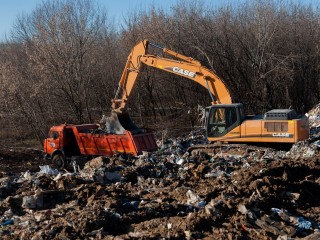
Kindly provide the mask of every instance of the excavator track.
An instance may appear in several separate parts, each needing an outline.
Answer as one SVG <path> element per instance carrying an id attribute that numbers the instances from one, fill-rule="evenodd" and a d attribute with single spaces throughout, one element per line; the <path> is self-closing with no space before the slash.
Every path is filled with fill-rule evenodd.
<path id="1" fill-rule="evenodd" d="M 189 147 L 187 151 L 193 156 L 207 155 L 213 158 L 224 158 L 229 157 L 242 158 L 246 158 L 250 157 L 256 160 L 270 158 L 275 152 L 279 153 L 277 157 L 286 157 L 285 153 L 291 149 L 295 145 L 293 144 L 281 145 L 279 143 L 273 147 L 270 145 L 263 146 L 259 146 L 254 143 L 251 145 L 242 143 L 234 144 L 219 142 L 208 144 L 197 144 Z M 320 150 L 320 126 L 316 127 L 310 128 L 310 138 L 304 141 L 295 144 L 316 145 L 314 146 Z"/>
<path id="2" fill-rule="evenodd" d="M 188 152 L 193 156 L 201 155 L 205 154 L 211 157 L 216 158 L 222 157 L 223 158 L 232 156 L 236 158 L 248 157 L 253 156 L 257 159 L 261 159 L 265 157 L 268 153 L 273 152 L 274 152 L 274 149 L 267 147 L 261 147 L 252 145 L 244 144 L 234 144 L 218 143 L 215 143 L 211 144 L 207 144 L 195 145 L 191 147 L 188 148 Z"/>

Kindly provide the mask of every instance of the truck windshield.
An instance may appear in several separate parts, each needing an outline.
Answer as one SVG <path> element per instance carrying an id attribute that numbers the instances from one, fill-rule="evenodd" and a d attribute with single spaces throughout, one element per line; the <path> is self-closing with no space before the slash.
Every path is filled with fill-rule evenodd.
<path id="1" fill-rule="evenodd" d="M 59 132 L 57 131 L 50 131 L 49 134 L 49 138 L 57 139 L 59 136 Z"/>

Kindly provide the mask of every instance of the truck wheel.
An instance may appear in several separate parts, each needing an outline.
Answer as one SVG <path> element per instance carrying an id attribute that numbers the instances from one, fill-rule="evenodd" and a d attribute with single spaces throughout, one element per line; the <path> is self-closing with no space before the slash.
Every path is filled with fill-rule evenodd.
<path id="1" fill-rule="evenodd" d="M 62 170 L 64 168 L 65 162 L 64 158 L 61 154 L 58 154 L 54 155 L 54 156 L 52 160 L 53 162 L 53 166 L 59 170 Z"/>

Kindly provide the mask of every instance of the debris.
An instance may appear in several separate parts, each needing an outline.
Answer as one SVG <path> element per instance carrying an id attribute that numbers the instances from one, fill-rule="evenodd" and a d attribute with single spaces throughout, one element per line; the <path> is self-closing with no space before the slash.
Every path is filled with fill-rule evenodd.
<path id="1" fill-rule="evenodd" d="M 298 217 L 297 220 L 297 225 L 298 231 L 305 230 L 306 230 L 310 229 L 312 224 L 311 223 L 311 222 L 306 220 L 302 217 Z"/>
<path id="2" fill-rule="evenodd" d="M 0 224 L 1 227 L 8 225 L 10 225 L 14 223 L 15 222 L 11 219 L 8 219 L 6 220 L 1 223 Z"/>
<path id="3" fill-rule="evenodd" d="M 245 215 L 246 213 L 247 215 L 248 211 L 246 207 L 244 206 L 246 205 L 241 204 L 239 205 L 238 206 L 238 211 L 242 213 L 241 214 Z"/>
<path id="4" fill-rule="evenodd" d="M 36 207 L 36 201 L 34 197 L 35 196 L 27 196 L 23 197 L 22 207 L 25 208 L 31 209 L 35 209 Z"/>
<path id="5" fill-rule="evenodd" d="M 145 152 L 139 156 L 128 159 L 118 156 L 108 158 L 98 157 L 86 162 L 82 167 L 74 165 L 73 171 L 65 173 L 51 168 L 48 162 L 43 162 L 39 172 L 38 161 L 35 168 L 31 168 L 32 161 L 13 173 L 7 173 L 7 168 L 0 163 L 0 204 L 2 228 L 1 237 L 5 238 L 6 230 L 11 239 L 40 239 L 41 235 L 56 239 L 167 239 L 276 239 L 280 240 L 303 239 L 319 239 L 320 210 L 319 206 L 320 180 L 319 150 L 315 143 L 306 141 L 297 143 L 287 152 L 247 145 L 236 145 L 220 146 L 213 150 L 196 154 L 188 149 L 196 144 L 205 142 L 201 132 L 193 131 L 192 135 L 160 141 L 159 151 L 152 153 Z"/>
<path id="6" fill-rule="evenodd" d="M 188 204 L 194 205 L 194 204 L 198 203 L 200 199 L 199 196 L 192 191 L 190 190 L 188 190 L 186 194 L 187 198 L 188 198 L 187 203 Z"/>
<path id="7" fill-rule="evenodd" d="M 50 168 L 49 165 L 45 165 L 43 166 L 39 166 L 40 168 L 40 173 L 53 175 L 57 175 L 59 172 L 58 170 Z"/>
<path id="8" fill-rule="evenodd" d="M 320 103 L 316 105 L 307 113 L 307 114 L 309 118 L 309 124 L 310 128 L 315 128 L 320 127 Z"/>

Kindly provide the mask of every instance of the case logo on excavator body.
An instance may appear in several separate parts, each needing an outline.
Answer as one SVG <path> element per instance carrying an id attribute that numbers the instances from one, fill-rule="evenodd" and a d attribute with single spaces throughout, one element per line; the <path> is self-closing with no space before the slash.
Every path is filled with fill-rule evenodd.
<path id="1" fill-rule="evenodd" d="M 179 74 L 183 75 L 187 77 L 194 78 L 196 74 L 197 73 L 188 70 L 177 67 L 172 67 L 174 68 L 167 68 L 167 69 Z"/>
<path id="2" fill-rule="evenodd" d="M 272 133 L 272 136 L 275 137 L 290 137 L 290 134 L 288 133 Z"/>

